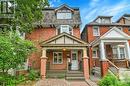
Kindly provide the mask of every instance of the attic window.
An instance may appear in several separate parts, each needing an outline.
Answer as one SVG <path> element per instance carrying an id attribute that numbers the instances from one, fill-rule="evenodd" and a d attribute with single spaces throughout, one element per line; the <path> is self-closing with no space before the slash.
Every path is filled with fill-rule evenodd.
<path id="1" fill-rule="evenodd" d="M 57 19 L 71 19 L 72 17 L 72 13 L 70 12 L 58 12 L 57 15 Z"/>

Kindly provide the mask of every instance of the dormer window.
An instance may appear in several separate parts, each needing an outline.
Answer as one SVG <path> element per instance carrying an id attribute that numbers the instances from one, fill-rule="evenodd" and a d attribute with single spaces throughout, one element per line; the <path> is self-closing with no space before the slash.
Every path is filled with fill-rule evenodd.
<path id="1" fill-rule="evenodd" d="M 98 26 L 94 26 L 93 29 L 93 36 L 100 36 L 100 31 Z"/>
<path id="2" fill-rule="evenodd" d="M 57 15 L 57 19 L 71 19 L 72 17 L 72 13 L 70 12 L 58 12 Z"/>

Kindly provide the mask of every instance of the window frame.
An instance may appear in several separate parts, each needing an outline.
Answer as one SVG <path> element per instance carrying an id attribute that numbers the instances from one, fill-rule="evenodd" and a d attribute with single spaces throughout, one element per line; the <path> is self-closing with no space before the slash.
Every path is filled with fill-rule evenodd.
<path id="1" fill-rule="evenodd" d="M 63 33 L 64 31 L 63 32 L 63 27 L 65 26 L 69 27 L 65 29 L 68 29 L 68 32 L 64 32 L 67 33 L 73 35 L 73 28 L 70 27 L 70 25 L 64 25 L 60 25 L 60 26 L 59 30 L 60 29 L 59 33 Z"/>
<path id="2" fill-rule="evenodd" d="M 92 58 L 98 58 L 98 49 L 93 49 L 92 52 Z M 94 56 L 93 55 L 94 50 L 96 53 L 96 57 Z"/>
<path id="3" fill-rule="evenodd" d="M 71 19 L 72 19 L 72 13 L 70 12 L 57 12 L 56 14 L 56 18 L 60 20 L 65 20 L 63 19 L 67 20 L 68 18 L 68 20 Z M 67 15 L 67 13 L 71 15 L 69 15 L 70 17 L 65 16 Z M 62 15 L 62 18 L 61 16 L 59 17 L 58 18 L 58 14 Z M 64 16 L 63 17 L 63 15 L 64 15 Z"/>
<path id="4" fill-rule="evenodd" d="M 99 26 L 93 26 L 93 36 L 100 36 L 100 31 Z M 96 35 L 94 32 L 95 32 L 94 29 L 98 29 L 96 30 L 98 31 Z"/>
<path id="5" fill-rule="evenodd" d="M 63 64 L 63 52 L 57 52 L 53 52 L 53 64 Z M 56 56 L 60 56 L 58 54 L 61 53 L 61 63 L 59 62 L 58 61 L 60 57 L 56 57 L 57 58 L 57 62 L 54 62 L 54 57 L 55 59 L 54 55 L 55 53 L 58 55 Z"/>

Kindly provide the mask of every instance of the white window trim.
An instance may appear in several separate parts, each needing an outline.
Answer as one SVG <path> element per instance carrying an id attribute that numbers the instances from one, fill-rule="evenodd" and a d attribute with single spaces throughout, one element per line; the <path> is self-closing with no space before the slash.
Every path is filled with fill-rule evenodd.
<path id="1" fill-rule="evenodd" d="M 98 55 L 98 49 L 93 49 L 92 54 L 92 58 L 99 58 Z M 96 51 L 96 57 L 93 57 L 93 51 Z"/>
<path id="2" fill-rule="evenodd" d="M 100 36 L 100 30 L 98 26 L 94 26 L 93 27 L 93 36 Z M 98 34 L 94 34 L 94 28 L 97 27 L 98 31 Z"/>
<path id="3" fill-rule="evenodd" d="M 124 46 L 118 46 L 118 59 L 122 59 L 120 55 L 121 53 L 120 52 L 120 48 L 124 48 L 124 52 L 125 56 L 123 59 L 127 58 L 126 57 L 126 51 Z"/>
<path id="4" fill-rule="evenodd" d="M 71 12 L 57 12 L 56 16 L 58 20 L 59 19 L 72 19 L 72 13 Z M 58 14 L 64 14 L 62 16 L 64 15 L 65 17 L 58 17 Z M 65 16 L 68 14 L 66 13 L 70 14 L 70 17 Z"/>
<path id="5" fill-rule="evenodd" d="M 118 45 L 117 48 L 117 55 L 118 55 L 117 59 L 122 59 L 120 56 L 120 48 L 124 48 L 124 52 L 125 56 L 123 59 L 127 58 L 126 57 L 126 53 L 125 46 L 121 45 Z M 115 46 L 114 45 L 114 47 L 115 47 Z"/>
<path id="6" fill-rule="evenodd" d="M 53 52 L 53 64 L 59 64 L 63 64 L 63 53 L 61 52 Z M 59 62 L 55 63 L 54 60 L 54 53 L 61 53 L 62 57 L 62 62 L 60 63 Z M 58 58 L 59 58 L 59 57 L 58 56 Z"/>

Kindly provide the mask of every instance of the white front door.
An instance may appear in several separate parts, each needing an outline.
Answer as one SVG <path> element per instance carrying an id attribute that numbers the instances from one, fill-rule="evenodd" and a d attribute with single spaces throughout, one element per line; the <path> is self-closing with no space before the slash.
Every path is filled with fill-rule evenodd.
<path id="1" fill-rule="evenodd" d="M 78 52 L 77 51 L 73 51 L 71 54 L 71 70 L 78 70 Z"/>

